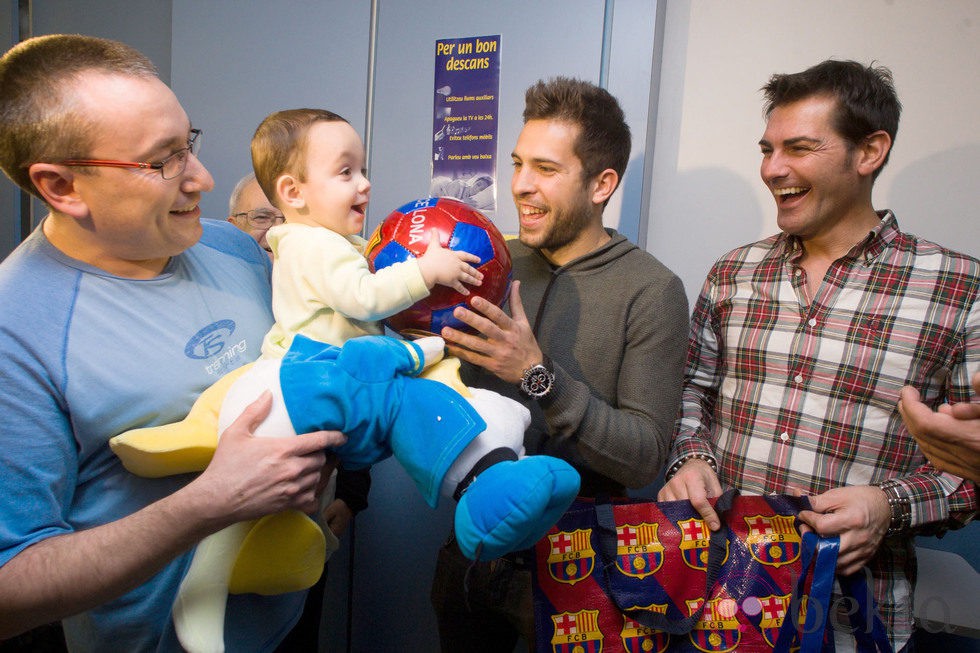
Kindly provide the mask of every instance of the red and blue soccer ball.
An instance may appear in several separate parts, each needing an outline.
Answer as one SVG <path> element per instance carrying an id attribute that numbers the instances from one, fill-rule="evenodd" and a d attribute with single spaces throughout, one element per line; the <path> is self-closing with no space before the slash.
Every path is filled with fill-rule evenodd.
<path id="1" fill-rule="evenodd" d="M 470 298 L 478 295 L 499 306 L 507 299 L 511 278 L 511 258 L 504 238 L 492 222 L 477 210 L 456 199 L 430 197 L 409 202 L 392 212 L 378 227 L 368 241 L 365 253 L 372 272 L 424 254 L 433 228 L 437 229 L 442 246 L 453 250 L 470 252 L 480 257 L 480 262 L 473 265 L 484 274 L 482 286 L 468 286 L 471 295 L 465 296 L 446 286 L 436 285 L 429 296 L 385 321 L 388 327 L 403 335 L 438 335 L 444 326 L 467 331 L 472 329 L 451 315 L 457 306 L 467 306 Z"/>

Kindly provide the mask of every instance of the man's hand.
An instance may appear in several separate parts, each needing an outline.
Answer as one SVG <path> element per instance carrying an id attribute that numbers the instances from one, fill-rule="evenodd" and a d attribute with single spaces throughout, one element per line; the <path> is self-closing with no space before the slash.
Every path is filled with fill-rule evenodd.
<path id="1" fill-rule="evenodd" d="M 697 458 L 689 458 L 680 468 L 658 494 L 658 500 L 663 501 L 688 499 L 705 521 L 709 529 L 713 531 L 718 530 L 721 525 L 720 519 L 708 500 L 717 497 L 723 492 L 717 475 L 708 462 Z"/>
<path id="2" fill-rule="evenodd" d="M 515 280 L 512 284 L 509 303 L 511 316 L 492 303 L 481 297 L 474 297 L 470 303 L 472 310 L 460 307 L 455 309 L 454 316 L 477 331 L 481 335 L 472 335 L 446 326 L 440 333 L 446 342 L 450 354 L 487 370 L 509 383 L 519 383 L 524 370 L 542 362 L 543 355 L 530 326 L 522 305 L 519 292 L 520 282 Z"/>
<path id="3" fill-rule="evenodd" d="M 905 424 L 915 438 L 926 457 L 937 470 L 950 472 L 960 477 L 980 482 L 980 403 L 961 402 L 953 405 L 944 404 L 935 412 L 922 402 L 918 390 L 907 385 L 901 392 L 898 408 Z M 980 397 L 980 373 L 976 373 L 972 379 L 975 395 Z"/>
<path id="4" fill-rule="evenodd" d="M 327 452 L 325 455 L 325 462 L 322 468 L 315 492 L 318 499 L 322 499 L 323 494 L 327 489 L 333 476 L 339 465 L 339 457 L 334 452 Z"/>
<path id="5" fill-rule="evenodd" d="M 877 551 L 881 544 L 891 519 L 891 511 L 884 491 L 875 486 L 850 486 L 832 489 L 822 494 L 810 497 L 812 510 L 800 512 L 799 519 L 821 536 L 840 535 L 840 550 L 838 558 L 838 572 L 843 575 L 850 575 L 860 570 Z"/>
<path id="6" fill-rule="evenodd" d="M 347 529 L 353 517 L 353 513 L 347 504 L 343 499 L 335 499 L 322 511 L 322 518 L 323 522 L 336 537 L 340 538 Z"/>
<path id="7" fill-rule="evenodd" d="M 222 512 L 214 516 L 230 524 L 290 509 L 311 513 L 318 509 L 317 493 L 325 469 L 327 448 L 343 444 L 347 440 L 341 433 L 333 431 L 316 432 L 295 437 L 254 437 L 253 432 L 269 413 L 272 403 L 271 393 L 265 392 L 242 413 L 222 434 L 211 462 L 194 484 L 204 484 L 210 494 L 215 509 Z"/>
<path id="8" fill-rule="evenodd" d="M 317 521 L 328 528 L 338 539 L 346 530 L 353 517 L 352 511 L 343 499 L 334 498 L 322 510 Z M 332 453 L 328 453 L 326 462 L 321 473 L 321 478 L 316 491 L 316 495 L 321 505 L 323 496 L 339 463 L 338 457 Z"/>

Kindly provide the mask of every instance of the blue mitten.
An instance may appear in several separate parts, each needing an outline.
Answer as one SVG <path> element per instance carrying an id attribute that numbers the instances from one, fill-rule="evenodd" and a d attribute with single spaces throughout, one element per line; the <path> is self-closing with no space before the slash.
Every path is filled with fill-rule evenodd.
<path id="1" fill-rule="evenodd" d="M 455 533 L 458 545 L 465 556 L 473 560 L 491 560 L 510 552 L 528 548 L 545 535 L 569 506 L 579 491 L 580 475 L 568 462 L 549 456 L 539 455 L 497 463 L 480 473 L 466 489 L 458 503 L 455 514 Z"/>

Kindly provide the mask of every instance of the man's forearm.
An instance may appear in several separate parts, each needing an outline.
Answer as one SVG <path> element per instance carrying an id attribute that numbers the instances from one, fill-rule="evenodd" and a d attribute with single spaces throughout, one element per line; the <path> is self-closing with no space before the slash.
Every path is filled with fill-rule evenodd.
<path id="1" fill-rule="evenodd" d="M 88 530 L 51 537 L 26 548 L 0 569 L 0 640 L 28 630 L 33 627 L 90 609 L 122 595 L 144 583 L 173 559 L 193 546 L 206 535 L 226 525 L 225 521 L 209 516 L 211 510 L 192 488 L 188 487 L 122 519 Z"/>

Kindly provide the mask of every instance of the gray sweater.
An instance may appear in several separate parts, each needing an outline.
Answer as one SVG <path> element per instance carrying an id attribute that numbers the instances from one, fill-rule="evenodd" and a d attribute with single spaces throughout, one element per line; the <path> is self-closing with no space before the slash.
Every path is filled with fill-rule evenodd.
<path id="1" fill-rule="evenodd" d="M 467 369 L 466 379 L 471 385 L 490 388 L 521 401 L 532 410 L 532 424 L 525 436 L 527 454 L 544 453 L 564 458 L 582 473 L 582 496 L 623 495 L 626 488 L 640 488 L 654 481 L 665 463 L 679 402 L 688 331 L 688 305 L 681 280 L 656 259 L 610 228 L 611 241 L 601 248 L 556 269 L 539 253 L 516 240 L 510 241 L 514 278 L 520 280 L 523 306 L 543 352 L 551 359 L 556 378 L 552 393 L 539 405 L 520 396 L 516 388 L 483 371 Z"/>

